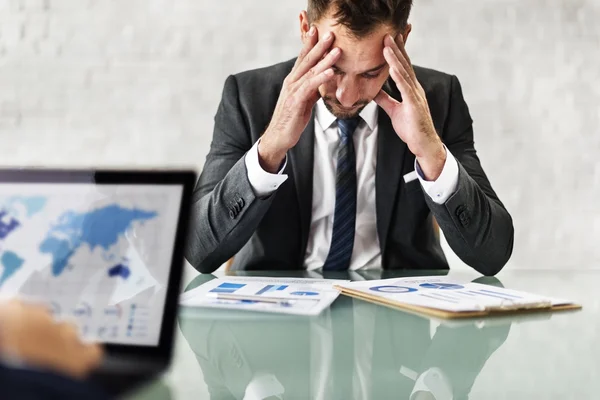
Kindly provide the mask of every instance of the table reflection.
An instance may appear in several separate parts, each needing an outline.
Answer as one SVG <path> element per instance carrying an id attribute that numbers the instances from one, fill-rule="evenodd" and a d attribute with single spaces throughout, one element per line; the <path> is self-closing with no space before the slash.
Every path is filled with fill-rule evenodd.
<path id="1" fill-rule="evenodd" d="M 435 322 L 425 318 L 346 297 L 341 295 L 328 311 L 317 317 L 303 317 L 208 309 L 182 310 L 180 318 L 180 329 L 197 357 L 212 399 L 419 399 L 452 400 L 466 399 L 477 377 L 490 357 L 506 341 L 512 320 L 508 318 L 481 321 Z M 192 287 L 213 277 L 204 276 L 191 284 Z M 484 282 L 501 285 L 499 281 L 486 278 Z M 362 279 L 380 279 L 380 275 Z"/>

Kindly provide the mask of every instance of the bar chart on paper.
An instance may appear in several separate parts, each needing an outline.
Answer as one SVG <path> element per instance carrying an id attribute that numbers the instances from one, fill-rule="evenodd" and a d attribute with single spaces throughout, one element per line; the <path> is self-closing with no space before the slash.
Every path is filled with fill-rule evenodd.
<path id="1" fill-rule="evenodd" d="M 288 285 L 266 285 L 258 291 L 257 290 L 256 295 L 259 295 L 271 292 L 283 291 L 288 288 Z"/>
<path id="2" fill-rule="evenodd" d="M 329 306 L 339 296 L 339 291 L 333 288 L 334 284 L 347 282 L 343 281 L 293 278 L 249 277 L 225 277 L 218 279 L 213 279 L 194 289 L 181 295 L 180 304 L 185 307 L 228 308 L 229 309 L 303 315 L 317 315 Z"/>

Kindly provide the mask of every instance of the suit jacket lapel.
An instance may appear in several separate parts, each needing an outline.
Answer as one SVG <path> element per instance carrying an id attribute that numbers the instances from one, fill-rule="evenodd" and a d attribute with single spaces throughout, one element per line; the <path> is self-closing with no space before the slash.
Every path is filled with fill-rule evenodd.
<path id="1" fill-rule="evenodd" d="M 302 266 L 308 241 L 312 211 L 313 177 L 314 151 L 314 126 L 315 110 L 313 106 L 312 114 L 307 126 L 303 132 L 301 137 L 295 147 L 291 149 L 289 153 L 290 163 L 291 163 L 299 208 L 301 232 L 301 248 L 300 260 Z"/>
<path id="2" fill-rule="evenodd" d="M 376 206 L 377 228 L 382 256 L 382 261 L 387 242 L 387 237 L 391 221 L 392 215 L 398 194 L 405 156 L 407 149 L 406 144 L 398 137 L 393 128 L 390 118 L 382 108 L 378 109 L 378 143 L 376 173 Z M 385 90 L 393 97 L 397 99 L 401 99 L 400 93 L 393 89 L 386 83 Z"/>

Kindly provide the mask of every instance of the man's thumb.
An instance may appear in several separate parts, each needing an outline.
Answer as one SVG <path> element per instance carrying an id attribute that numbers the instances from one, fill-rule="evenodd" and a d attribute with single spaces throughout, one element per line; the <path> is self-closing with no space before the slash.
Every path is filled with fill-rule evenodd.
<path id="1" fill-rule="evenodd" d="M 393 108 L 398 102 L 394 99 L 388 94 L 385 91 L 381 90 L 380 91 L 374 99 L 374 100 L 391 118 Z"/>

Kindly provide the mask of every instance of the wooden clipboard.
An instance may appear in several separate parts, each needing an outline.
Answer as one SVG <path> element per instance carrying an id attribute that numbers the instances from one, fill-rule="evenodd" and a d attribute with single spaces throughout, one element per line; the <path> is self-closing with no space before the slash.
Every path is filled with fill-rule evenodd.
<path id="1" fill-rule="evenodd" d="M 554 306 L 550 303 L 545 302 L 525 305 L 508 305 L 500 307 L 488 307 L 484 309 L 476 311 L 460 312 L 453 312 L 439 309 L 408 304 L 395 301 L 380 296 L 370 295 L 359 290 L 351 289 L 335 285 L 334 287 L 344 295 L 377 304 L 389 307 L 414 314 L 429 316 L 437 318 L 446 319 L 477 318 L 489 316 L 532 313 L 539 312 L 550 312 L 559 311 L 578 310 L 583 307 L 578 304 L 572 303 Z"/>

